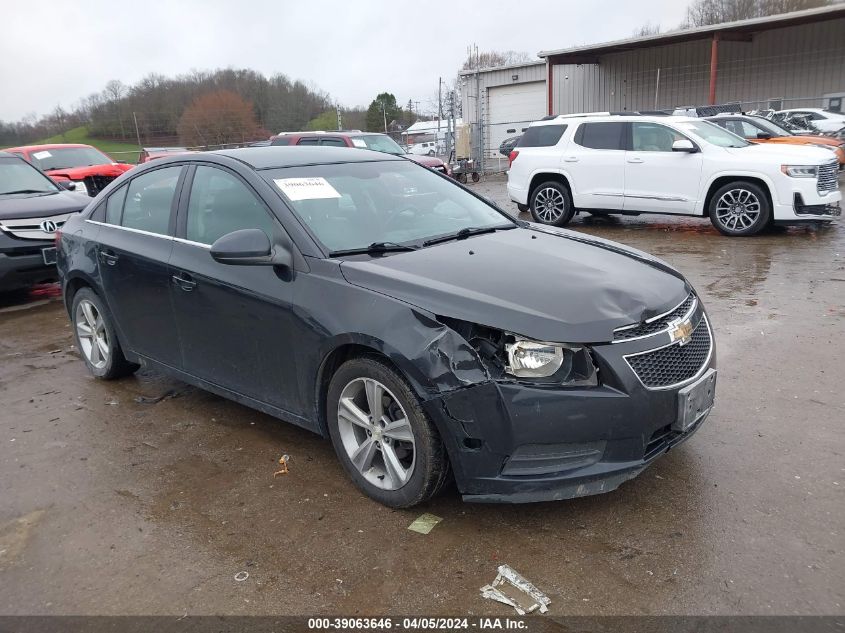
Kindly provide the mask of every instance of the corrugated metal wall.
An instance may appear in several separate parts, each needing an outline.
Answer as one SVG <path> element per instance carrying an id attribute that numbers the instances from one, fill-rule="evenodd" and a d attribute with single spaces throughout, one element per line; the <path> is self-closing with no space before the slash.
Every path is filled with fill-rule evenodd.
<path id="1" fill-rule="evenodd" d="M 469 74 L 461 75 L 461 93 L 462 115 L 464 122 L 475 123 L 477 114 L 476 105 L 476 84 L 478 83 L 481 95 L 480 107 L 482 111 L 482 118 L 486 119 L 487 105 L 487 88 L 515 84 L 540 81 L 546 81 L 546 65 L 543 63 L 527 65 L 488 71 L 481 71 L 478 75 L 478 82 L 475 74 Z M 512 79 L 513 75 L 519 75 L 517 80 Z"/>
<path id="2" fill-rule="evenodd" d="M 764 107 L 769 98 L 785 98 L 784 107 L 823 106 L 818 98 L 827 93 L 845 92 L 845 18 L 821 22 L 766 31 L 755 35 L 752 42 L 723 41 L 719 43 L 717 102 L 742 101 L 748 107 Z M 660 68 L 660 80 L 656 106 L 661 109 L 679 106 L 707 104 L 709 93 L 710 40 L 701 40 L 602 56 L 600 64 L 560 65 L 553 66 L 553 112 L 562 114 L 578 112 L 655 109 L 656 68 Z"/>

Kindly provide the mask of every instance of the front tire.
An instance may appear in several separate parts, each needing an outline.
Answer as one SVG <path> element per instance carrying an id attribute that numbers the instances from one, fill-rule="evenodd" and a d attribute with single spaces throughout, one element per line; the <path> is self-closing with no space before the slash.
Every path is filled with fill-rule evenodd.
<path id="1" fill-rule="evenodd" d="M 448 475 L 449 466 L 445 448 L 434 425 L 422 409 L 418 400 L 405 380 L 386 364 L 374 358 L 356 358 L 343 364 L 332 377 L 327 396 L 327 418 L 329 434 L 339 460 L 357 487 L 374 500 L 392 508 L 407 508 L 429 500 L 440 490 Z"/>
<path id="2" fill-rule="evenodd" d="M 126 360 L 116 335 L 112 317 L 104 301 L 91 288 L 82 288 L 74 295 L 71 310 L 76 345 L 90 372 L 97 378 L 105 380 L 115 379 L 134 373 L 140 366 Z"/>
<path id="3" fill-rule="evenodd" d="M 765 191 L 757 184 L 746 181 L 735 181 L 725 185 L 717 190 L 711 198 L 709 206 L 709 213 L 712 224 L 718 231 L 727 236 L 745 237 L 756 235 L 770 224 L 771 216 L 771 206 Z"/>
<path id="4" fill-rule="evenodd" d="M 536 187 L 531 194 L 529 201 L 529 205 L 532 217 L 538 223 L 560 227 L 564 226 L 569 223 L 574 214 L 574 210 L 571 195 L 568 189 L 558 181 L 547 181 Z"/>

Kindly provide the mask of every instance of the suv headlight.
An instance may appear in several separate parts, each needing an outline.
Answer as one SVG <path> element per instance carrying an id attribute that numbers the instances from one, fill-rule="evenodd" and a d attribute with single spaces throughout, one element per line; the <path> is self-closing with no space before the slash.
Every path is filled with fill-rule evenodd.
<path id="1" fill-rule="evenodd" d="M 781 165 L 781 171 L 787 176 L 799 178 L 816 178 L 818 167 L 815 165 Z"/>
<path id="2" fill-rule="evenodd" d="M 515 341 L 504 345 L 508 363 L 503 371 L 518 378 L 552 378 L 551 382 L 568 385 L 593 386 L 598 384 L 596 367 L 589 350 L 582 346 L 534 341 L 515 337 Z"/>
<path id="3" fill-rule="evenodd" d="M 75 185 L 74 192 L 83 194 L 88 195 L 88 191 L 86 185 L 84 181 L 72 181 Z"/>

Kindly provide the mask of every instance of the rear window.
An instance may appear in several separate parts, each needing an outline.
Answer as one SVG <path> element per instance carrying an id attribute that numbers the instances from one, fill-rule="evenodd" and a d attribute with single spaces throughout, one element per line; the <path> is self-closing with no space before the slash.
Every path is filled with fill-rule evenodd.
<path id="1" fill-rule="evenodd" d="M 625 149 L 623 141 L 623 135 L 625 127 L 625 122 L 596 122 L 582 124 L 576 135 L 575 142 L 584 147 L 596 149 L 613 150 L 620 150 Z"/>
<path id="2" fill-rule="evenodd" d="M 556 145 L 567 128 L 567 125 L 545 125 L 539 126 L 529 127 L 518 141 L 517 147 L 546 147 Z"/>

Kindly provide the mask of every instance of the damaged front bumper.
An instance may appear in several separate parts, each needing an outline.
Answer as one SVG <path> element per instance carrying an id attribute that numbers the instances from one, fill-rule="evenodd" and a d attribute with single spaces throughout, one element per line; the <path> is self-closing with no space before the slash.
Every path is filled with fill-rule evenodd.
<path id="1" fill-rule="evenodd" d="M 668 387 L 648 388 L 628 364 L 632 356 L 653 351 L 663 339 L 656 337 L 592 348 L 600 370 L 601 386 L 588 388 L 566 388 L 550 386 L 535 386 L 514 380 L 495 380 L 458 389 L 428 400 L 424 406 L 440 430 L 449 451 L 458 487 L 466 501 L 519 503 L 558 500 L 609 492 L 638 474 L 661 455 L 687 439 L 700 428 L 709 413 L 709 408 L 689 426 L 680 428 L 679 392 L 715 373 L 715 347 L 706 317 L 699 320 L 711 335 L 710 350 L 695 375 Z"/>

